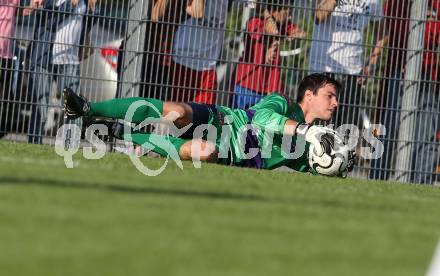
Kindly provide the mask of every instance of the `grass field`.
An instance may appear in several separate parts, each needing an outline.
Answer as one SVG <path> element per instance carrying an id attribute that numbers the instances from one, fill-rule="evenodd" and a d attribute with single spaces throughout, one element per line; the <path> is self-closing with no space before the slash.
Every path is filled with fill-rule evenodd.
<path id="1" fill-rule="evenodd" d="M 400 275 L 424 275 L 430 262 L 440 234 L 440 188 L 345 179 L 334 179 L 282 172 L 252 170 L 205 164 L 201 169 L 193 169 L 191 163 L 185 163 L 183 172 L 172 162 L 159 177 L 147 177 L 137 172 L 127 156 L 120 154 L 108 154 L 101 160 L 85 160 L 80 152 L 75 155 L 76 167 L 68 170 L 52 147 L 0 142 L 0 275 L 237 275 L 241 276 L 270 275 Z M 145 158 L 144 163 L 151 167 L 159 167 L 164 160 Z"/>

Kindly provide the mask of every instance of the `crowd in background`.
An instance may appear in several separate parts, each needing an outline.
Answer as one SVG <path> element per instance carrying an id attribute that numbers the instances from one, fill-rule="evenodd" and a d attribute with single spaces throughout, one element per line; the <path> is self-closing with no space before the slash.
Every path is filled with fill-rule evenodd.
<path id="1" fill-rule="evenodd" d="M 164 100 L 185 101 L 213 104 L 217 103 L 218 87 L 217 66 L 222 57 L 226 32 L 234 31 L 241 34 L 243 48 L 238 60 L 233 62 L 234 68 L 229 77 L 230 106 L 237 108 L 249 108 L 266 95 L 273 93 L 285 93 L 283 74 L 284 67 L 280 53 L 283 44 L 293 40 L 302 41 L 307 48 L 308 68 L 302 68 L 306 73 L 326 72 L 341 82 L 344 88 L 339 97 L 339 107 L 332 122 L 337 126 L 344 124 L 361 125 L 361 111 L 367 97 L 372 97 L 365 91 L 366 83 L 378 75 L 379 63 L 383 61 L 381 83 L 377 87 L 374 123 L 385 124 L 386 133 L 379 136 L 385 145 L 383 158 L 371 161 L 369 177 L 373 179 L 389 179 L 393 171 L 392 157 L 397 145 L 401 103 L 403 96 L 412 0 L 313 0 L 313 30 L 308 30 L 292 18 L 296 5 L 294 1 L 282 0 L 245 1 L 239 0 L 147 0 L 149 13 L 146 22 L 146 38 L 141 48 L 143 55 L 140 76 L 140 96 L 160 98 Z M 34 36 L 26 51 L 33 92 L 31 118 L 28 131 L 30 143 L 41 143 L 44 135 L 42 129 L 47 120 L 50 90 L 55 80 L 59 91 L 68 86 L 79 94 L 80 79 L 80 50 L 87 28 L 85 19 L 95 11 L 96 0 L 33 0 L 27 5 L 20 5 L 19 0 L 0 0 L 0 60 L 1 72 L 0 81 L 3 99 L 7 98 L 14 68 L 12 42 L 14 32 L 15 16 L 33 16 Z M 440 8 L 438 0 L 428 0 L 424 29 L 424 47 L 418 99 L 415 118 L 413 157 L 411 180 L 420 183 L 432 183 L 435 179 L 438 151 L 437 139 L 439 106 L 438 91 L 438 46 L 440 42 L 440 23 L 437 12 Z M 243 28 L 231 30 L 227 28 L 228 16 L 234 3 L 252 6 L 252 12 Z M 125 38 L 121 44 L 118 68 L 120 74 L 126 42 Z M 8 103 L 0 98 L 1 110 L 8 110 Z M 365 45 L 369 35 L 373 36 L 371 50 Z M 81 121 L 74 122 L 81 127 Z"/>

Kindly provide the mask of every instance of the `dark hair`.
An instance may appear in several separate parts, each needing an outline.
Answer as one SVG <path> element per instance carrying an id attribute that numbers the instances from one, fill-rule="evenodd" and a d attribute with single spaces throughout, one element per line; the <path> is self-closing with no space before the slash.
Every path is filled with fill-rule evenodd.
<path id="1" fill-rule="evenodd" d="M 307 90 L 311 90 L 315 96 L 319 88 L 320 88 L 327 84 L 331 84 L 335 86 L 337 91 L 337 93 L 339 93 L 341 89 L 341 84 L 336 80 L 335 79 L 324 74 L 315 73 L 307 76 L 300 82 L 298 89 L 297 97 L 297 101 L 299 104 L 303 100 L 305 93 Z"/>
<path id="2" fill-rule="evenodd" d="M 266 9 L 274 11 L 276 10 L 280 10 L 285 8 L 289 8 L 294 4 L 294 0 L 265 0 L 260 3 L 266 8 Z"/>

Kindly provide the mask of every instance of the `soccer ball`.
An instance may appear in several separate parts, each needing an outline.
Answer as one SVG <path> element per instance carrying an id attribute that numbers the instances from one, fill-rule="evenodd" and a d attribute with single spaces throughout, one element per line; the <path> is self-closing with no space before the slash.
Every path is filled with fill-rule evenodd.
<path id="1" fill-rule="evenodd" d="M 321 136 L 320 142 L 324 150 L 323 156 L 320 156 L 319 157 L 313 144 L 310 145 L 309 150 L 308 159 L 311 170 L 319 174 L 329 176 L 337 176 L 346 177 L 348 172 L 352 170 L 353 166 L 353 161 L 354 155 L 353 151 L 349 149 L 340 136 L 336 133 L 326 133 Z"/>

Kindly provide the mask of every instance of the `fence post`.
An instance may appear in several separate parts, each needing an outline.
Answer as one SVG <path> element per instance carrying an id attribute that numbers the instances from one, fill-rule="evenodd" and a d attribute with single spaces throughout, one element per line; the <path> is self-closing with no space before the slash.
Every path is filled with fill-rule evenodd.
<path id="1" fill-rule="evenodd" d="M 141 77 L 141 70 L 146 28 L 145 20 L 147 20 L 148 16 L 149 0 L 130 0 L 128 10 L 128 20 L 125 38 L 125 53 L 121 70 L 121 82 L 119 96 L 122 97 L 135 96 L 139 95 L 139 84 Z"/>
<path id="2" fill-rule="evenodd" d="M 423 53 L 424 33 L 424 23 L 426 19 L 427 0 L 412 0 L 410 27 L 409 30 L 407 50 L 406 61 L 406 69 L 404 77 L 404 92 L 402 102 L 400 117 L 400 125 L 398 139 L 395 180 L 402 182 L 409 182 L 411 169 L 415 123 L 418 96 L 421 74 Z"/>

